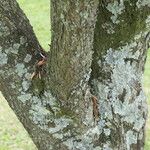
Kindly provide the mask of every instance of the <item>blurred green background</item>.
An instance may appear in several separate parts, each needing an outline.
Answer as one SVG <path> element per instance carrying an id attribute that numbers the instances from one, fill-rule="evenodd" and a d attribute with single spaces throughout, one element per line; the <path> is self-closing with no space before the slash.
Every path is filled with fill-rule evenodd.
<path id="1" fill-rule="evenodd" d="M 0 150 L 37 150 L 31 139 L 29 137 L 25 130 L 6 102 L 0 92 L 0 144 Z M 50 4 L 49 5 L 49 0 L 17 0 L 24 11 L 28 17 L 40 42 L 44 49 L 48 51 L 49 47 L 48 45 L 50 42 L 50 12 L 49 8 Z M 148 56 L 146 65 L 145 69 L 144 80 L 144 86 L 145 92 L 147 96 L 148 107 L 150 111 L 150 52 L 148 52 Z M 148 116 L 148 119 L 146 127 L 146 141 L 145 150 L 150 150 L 150 119 Z"/>

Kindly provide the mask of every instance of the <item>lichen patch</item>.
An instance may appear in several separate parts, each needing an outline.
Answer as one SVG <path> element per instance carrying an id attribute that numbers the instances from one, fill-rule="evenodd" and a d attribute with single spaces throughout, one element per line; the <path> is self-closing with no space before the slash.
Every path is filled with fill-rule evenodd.
<path id="1" fill-rule="evenodd" d="M 150 3 L 149 0 L 138 0 L 136 3 L 137 7 L 140 8 L 146 6 L 150 7 Z"/>
<path id="2" fill-rule="evenodd" d="M 29 54 L 28 53 L 24 59 L 24 62 L 28 63 L 31 59 L 33 57 Z"/>
<path id="3" fill-rule="evenodd" d="M 1 51 L 0 52 L 0 66 L 2 66 L 6 64 L 7 64 L 8 59 L 7 54 L 6 54 Z"/>
<path id="4" fill-rule="evenodd" d="M 32 98 L 31 94 L 22 93 L 19 97 L 18 95 L 18 100 L 23 101 L 21 102 L 26 103 L 26 101 L 31 100 L 31 96 Z"/>
<path id="5" fill-rule="evenodd" d="M 121 13 L 122 15 L 123 10 L 125 9 L 124 2 L 122 1 L 120 1 L 120 3 L 117 1 L 112 2 L 114 3 L 109 3 L 107 6 L 108 11 L 112 13 L 111 19 L 114 24 L 118 24 L 120 21 L 119 22 L 118 17 Z"/>
<path id="6" fill-rule="evenodd" d="M 24 64 L 20 63 L 17 63 L 15 67 L 16 67 L 16 71 L 18 75 L 18 76 L 22 77 L 27 71 L 27 69 L 26 69 Z"/>

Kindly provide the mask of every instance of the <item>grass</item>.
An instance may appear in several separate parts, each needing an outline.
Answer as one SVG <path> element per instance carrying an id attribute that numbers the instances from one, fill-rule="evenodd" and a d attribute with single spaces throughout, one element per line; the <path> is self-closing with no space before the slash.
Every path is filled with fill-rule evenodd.
<path id="1" fill-rule="evenodd" d="M 9 107 L 7 103 L 2 96 L 0 92 L 0 126 L 0 150 L 36 150 L 36 148 L 35 146 L 29 137 L 27 133 L 15 115 L 12 111 L 10 107 Z"/>
<path id="2" fill-rule="evenodd" d="M 38 38 L 41 44 L 45 50 L 49 50 L 49 48 L 48 44 L 50 44 L 50 25 L 49 27 L 50 21 L 50 7 L 49 0 L 17 0 L 22 8 L 29 19 Z"/>
<path id="3" fill-rule="evenodd" d="M 6 102 L 1 94 L 0 95 L 0 145 L 0 150 L 37 150 L 35 146 L 27 133 L 19 121 Z M 49 26 L 50 22 L 49 15 L 49 0 L 18 0 L 19 3 L 28 17 L 40 42 L 44 49 L 48 51 L 49 47 L 48 45 L 50 42 L 50 30 Z M 145 67 L 144 82 L 144 86 L 145 92 L 148 98 L 149 111 L 150 109 L 150 53 L 149 51 L 147 62 Z M 145 150 L 150 150 L 150 119 L 148 118 L 146 129 L 146 141 Z"/>
<path id="4" fill-rule="evenodd" d="M 149 48 L 147 60 L 145 67 L 144 80 L 144 90 L 147 97 L 148 108 L 149 112 L 148 118 L 146 126 L 146 138 L 145 149 L 143 150 L 150 150 L 150 50 Z"/>

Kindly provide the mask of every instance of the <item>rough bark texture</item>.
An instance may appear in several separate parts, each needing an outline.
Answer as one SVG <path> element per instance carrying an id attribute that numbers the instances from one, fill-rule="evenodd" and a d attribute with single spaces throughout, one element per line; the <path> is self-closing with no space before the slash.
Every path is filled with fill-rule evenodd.
<path id="1" fill-rule="evenodd" d="M 146 102 L 142 87 L 142 79 L 148 46 L 149 38 L 149 22 L 150 9 L 149 7 L 150 3 L 145 1 L 139 1 L 136 0 L 132 1 L 101 1 L 99 8 L 99 13 L 95 30 L 94 45 L 94 50 L 92 66 L 92 73 L 90 81 L 93 88 L 93 92 L 97 96 L 99 100 L 100 120 L 99 122 L 101 130 L 97 144 L 100 148 L 104 149 L 123 150 L 139 150 L 143 149 L 144 141 L 144 129 L 147 113 L 147 109 Z"/>
<path id="2" fill-rule="evenodd" d="M 63 39 L 58 43 L 55 42 L 60 38 L 60 32 L 63 36 L 62 28 L 65 24 L 58 24 L 58 31 L 55 29 L 56 35 L 53 34 L 52 48 L 49 58 L 49 68 L 50 78 L 47 74 L 48 78 L 40 79 L 36 78 L 32 82 L 30 78 L 34 70 L 35 63 L 37 62 L 36 57 L 41 48 L 26 17 L 20 9 L 16 1 L 8 0 L 7 2 L 3 1 L 0 2 L 1 18 L 1 48 L 0 55 L 1 53 L 0 84 L 1 90 L 7 101 L 27 130 L 38 148 L 42 150 L 53 149 L 72 149 L 71 147 L 78 148 L 76 147 L 82 148 L 82 132 L 86 137 L 86 132 L 89 127 L 86 125 L 85 112 L 83 104 L 88 82 L 91 62 L 92 52 L 91 53 L 94 31 L 94 27 L 96 19 L 96 13 L 98 1 L 79 1 L 77 5 L 73 2 L 66 3 L 66 12 L 61 15 L 59 11 L 55 14 L 62 17 L 66 13 L 68 23 L 66 37 L 68 36 L 67 40 Z M 52 2 L 52 7 L 61 6 L 60 11 L 65 7 L 65 3 L 59 6 L 57 2 Z M 64 83 L 63 86 L 57 86 L 57 83 L 53 84 L 52 80 L 57 80 Z M 75 21 L 72 21 L 69 14 L 76 13 Z M 67 79 L 61 67 L 59 60 L 63 61 L 61 63 L 67 75 Z M 64 49 L 57 48 L 57 44 L 63 47 L 66 40 L 66 45 Z M 78 28 L 81 30 L 82 34 L 79 34 L 79 37 L 72 37 L 77 36 Z M 89 141 L 85 140 L 85 147 L 89 147 Z M 62 59 L 61 57 L 61 53 L 55 53 L 55 51 L 62 52 Z M 92 110 L 89 114 L 93 117 Z M 67 57 L 64 53 L 70 53 Z M 56 88 L 60 89 L 60 95 Z M 54 96 L 50 95 L 52 90 Z M 79 108 L 76 110 L 76 103 Z M 68 27 L 72 25 L 72 30 Z M 77 91 L 77 86 L 81 88 Z M 80 99 L 80 102 L 82 106 L 78 105 Z M 70 51 L 66 46 L 69 45 Z M 62 90 L 62 88 L 64 88 L 64 95 Z M 91 126 L 93 125 L 93 121 L 91 121 Z M 70 93 L 71 97 L 67 97 Z M 76 143 L 74 147 L 72 143 Z M 60 97 L 63 93 L 63 98 Z M 55 18 L 53 22 L 57 21 Z M 75 24 L 77 20 L 78 25 Z M 89 96 L 87 94 L 87 101 Z M 69 41 L 70 38 L 73 41 Z M 56 76 L 53 76 L 54 72 Z M 70 104 L 66 103 L 70 101 Z M 78 60 L 74 59 L 77 57 Z M 77 70 L 80 69 L 80 72 Z M 69 74 L 70 71 L 71 77 Z M 72 91 L 73 97 L 71 94 Z"/>
<path id="3" fill-rule="evenodd" d="M 32 84 L 30 79 L 31 75 L 34 70 L 34 66 L 36 62 L 36 58 L 37 54 L 41 48 L 33 32 L 32 28 L 29 24 L 28 20 L 19 7 L 15 0 L 2 0 L 0 3 L 0 89 L 7 100 L 10 106 L 14 111 L 21 122 L 29 133 L 36 145 L 40 148 L 45 147 L 46 143 L 50 144 L 53 140 L 49 141 L 50 135 L 45 132 L 34 123 L 34 119 L 30 111 L 35 111 L 36 114 L 38 109 L 34 110 L 33 106 L 41 102 L 36 99 L 35 92 L 30 89 Z"/>
<path id="4" fill-rule="evenodd" d="M 51 9 L 52 35 L 51 54 L 49 60 L 50 61 L 49 66 L 51 83 L 50 87 L 54 94 L 58 96 L 62 101 L 68 101 L 68 99 L 73 97 L 73 95 L 77 96 L 77 92 L 84 91 L 88 80 L 89 80 L 91 69 L 90 70 L 92 59 L 92 51 L 93 41 L 94 29 L 97 16 L 97 12 L 98 0 L 92 1 L 94 0 L 71 1 L 65 1 L 58 0 L 57 2 L 52 0 L 51 3 Z"/>
<path id="5" fill-rule="evenodd" d="M 150 27 L 150 14 L 149 9 L 150 3 L 146 1 L 136 0 L 131 1 L 127 0 L 123 1 L 111 0 L 105 1 L 91 0 L 63 1 L 59 0 L 55 1 L 51 0 L 52 37 L 51 50 L 48 56 L 47 75 L 41 79 L 37 78 L 31 81 L 30 77 L 34 70 L 34 66 L 37 61 L 37 55 L 42 49 L 37 40 L 30 25 L 28 20 L 14 0 L 0 0 L 0 89 L 10 105 L 30 135 L 39 150 L 53 150 L 57 149 L 64 150 L 142 150 L 144 139 L 144 129 L 147 112 L 145 97 L 142 88 L 141 82 L 146 55 L 146 51 L 149 40 L 148 30 Z M 95 120 L 93 113 L 98 111 L 92 109 L 98 109 L 100 115 L 99 120 Z M 97 97 L 99 106 L 92 106 L 97 102 L 93 100 L 94 95 Z M 98 19 L 95 27 L 96 17 Z"/>

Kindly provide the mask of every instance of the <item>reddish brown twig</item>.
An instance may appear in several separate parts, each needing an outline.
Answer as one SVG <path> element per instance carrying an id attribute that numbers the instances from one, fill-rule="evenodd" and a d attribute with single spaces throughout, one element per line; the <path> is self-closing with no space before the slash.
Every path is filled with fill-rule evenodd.
<path id="1" fill-rule="evenodd" d="M 45 65 L 47 60 L 46 56 L 44 56 L 44 55 L 40 53 L 40 55 L 42 59 L 38 61 L 36 65 L 35 66 L 35 71 L 32 73 L 31 78 L 32 79 L 36 77 L 40 79 L 42 78 L 43 72 L 43 65 Z"/>
<path id="2" fill-rule="evenodd" d="M 93 109 L 93 114 L 94 122 L 97 122 L 98 121 L 100 116 L 98 106 L 98 100 L 96 96 L 92 95 Z"/>

